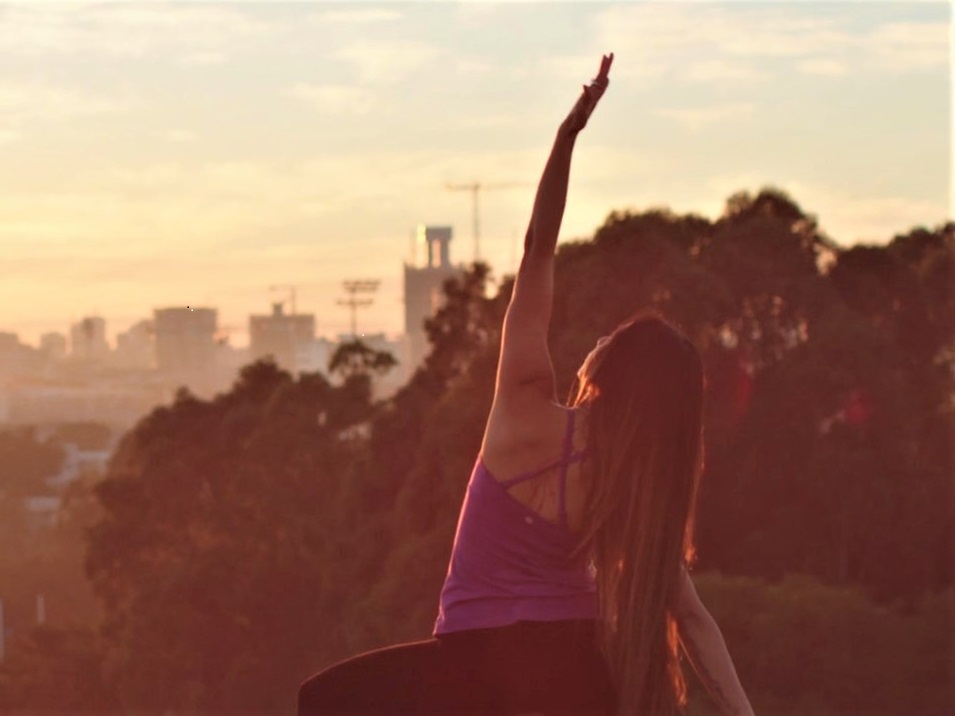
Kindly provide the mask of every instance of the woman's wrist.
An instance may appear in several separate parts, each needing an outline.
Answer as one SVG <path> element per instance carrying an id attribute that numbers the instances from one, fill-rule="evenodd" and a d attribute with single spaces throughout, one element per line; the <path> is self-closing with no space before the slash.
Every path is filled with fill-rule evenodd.
<path id="1" fill-rule="evenodd" d="M 574 129 L 570 122 L 570 118 L 569 117 L 563 121 L 559 127 L 557 133 L 557 140 L 573 143 L 580 131 L 579 127 Z"/>

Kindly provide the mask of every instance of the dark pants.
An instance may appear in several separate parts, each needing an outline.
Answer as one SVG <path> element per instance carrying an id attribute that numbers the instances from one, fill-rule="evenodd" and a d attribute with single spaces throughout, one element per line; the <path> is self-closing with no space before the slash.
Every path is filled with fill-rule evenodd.
<path id="1" fill-rule="evenodd" d="M 462 631 L 419 642 L 406 643 L 370 651 L 335 664 L 305 681 L 299 691 L 298 716 L 421 714 L 436 716 L 526 714 L 597 716 L 611 713 L 614 700 L 610 674 L 594 642 L 595 623 L 591 619 L 547 622 L 520 622 L 506 627 Z"/>

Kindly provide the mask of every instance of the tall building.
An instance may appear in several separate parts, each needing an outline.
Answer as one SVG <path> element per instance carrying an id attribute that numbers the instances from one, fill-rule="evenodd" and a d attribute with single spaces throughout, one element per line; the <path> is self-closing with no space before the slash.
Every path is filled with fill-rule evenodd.
<path id="1" fill-rule="evenodd" d="M 129 368 L 152 369 L 156 368 L 156 350 L 154 338 L 155 326 L 153 320 L 141 320 L 124 332 L 117 334 L 114 365 L 119 368 Z"/>
<path id="2" fill-rule="evenodd" d="M 7 332 L 0 332 L 0 384 L 7 379 L 20 378 L 29 372 L 35 351 L 28 346 L 21 343 L 18 334 Z"/>
<path id="3" fill-rule="evenodd" d="M 429 348 L 424 322 L 440 308 L 443 296 L 442 287 L 445 280 L 459 275 L 464 271 L 460 266 L 451 266 L 449 250 L 453 227 L 418 226 L 416 239 L 418 245 L 425 249 L 426 263 L 422 266 L 404 263 L 404 276 L 405 330 L 407 368 L 409 375 L 421 364 L 428 352 Z"/>
<path id="4" fill-rule="evenodd" d="M 303 355 L 315 339 L 315 318 L 313 314 L 295 314 L 291 315 L 283 313 L 283 303 L 273 303 L 273 311 L 271 315 L 250 315 L 250 340 L 249 361 L 255 361 L 272 354 L 277 365 L 295 375 L 302 370 Z"/>
<path id="5" fill-rule="evenodd" d="M 70 330 L 71 344 L 70 358 L 75 362 L 99 364 L 104 363 L 109 359 L 110 348 L 106 339 L 106 324 L 104 319 L 100 317 L 85 317 L 78 322 L 72 325 Z"/>
<path id="6" fill-rule="evenodd" d="M 40 351 L 43 357 L 49 360 L 56 361 L 62 361 L 67 356 L 67 341 L 65 335 L 57 332 L 48 332 L 41 335 L 40 340 Z"/>
<path id="7" fill-rule="evenodd" d="M 209 397 L 217 383 L 215 342 L 214 338 L 217 328 L 217 312 L 214 308 L 176 308 L 154 309 L 156 366 L 161 375 L 176 387 L 185 385 L 199 397 Z"/>

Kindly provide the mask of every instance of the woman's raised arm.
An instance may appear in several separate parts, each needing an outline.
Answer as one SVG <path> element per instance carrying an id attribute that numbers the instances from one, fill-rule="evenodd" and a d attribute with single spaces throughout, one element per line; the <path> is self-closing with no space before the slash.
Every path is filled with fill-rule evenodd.
<path id="1" fill-rule="evenodd" d="M 531 221 L 526 234 L 524 252 L 551 256 L 555 249 L 566 201 L 571 156 L 577 134 L 585 127 L 590 116 L 609 84 L 609 71 L 613 58 L 613 53 L 603 56 L 597 77 L 588 85 L 584 85 L 582 93 L 568 115 L 558 128 L 557 136 L 538 188 L 534 204 Z"/>
<path id="2" fill-rule="evenodd" d="M 608 74 L 613 56 L 603 56 L 599 73 L 590 85 L 586 86 L 571 111 L 561 124 L 537 191 L 532 215 L 525 240 L 524 252 L 505 319 L 495 393 L 495 405 L 500 408 L 504 403 L 523 402 L 523 397 L 540 398 L 551 401 L 556 399 L 554 373 L 547 345 L 547 336 L 553 300 L 553 276 L 554 254 L 566 201 L 571 156 L 576 136 L 586 125 L 588 119 L 609 83 Z"/>

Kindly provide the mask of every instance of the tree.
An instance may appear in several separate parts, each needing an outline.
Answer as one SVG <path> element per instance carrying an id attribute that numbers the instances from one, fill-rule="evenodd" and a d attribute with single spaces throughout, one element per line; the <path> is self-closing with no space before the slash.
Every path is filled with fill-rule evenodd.
<path id="1" fill-rule="evenodd" d="M 268 360 L 244 367 L 232 391 L 206 403 L 181 390 L 171 406 L 158 408 L 124 437 L 97 492 L 104 515 L 91 531 L 87 565 L 93 585 L 108 611 L 103 626 L 107 644 L 104 666 L 123 708 L 240 710 L 291 709 L 297 685 L 318 660 L 340 654 L 340 641 L 335 636 L 349 583 L 339 580 L 351 559 L 350 545 L 364 536 L 347 530 L 341 495 L 354 474 L 361 445 L 340 437 L 357 415 L 368 414 L 369 406 L 354 406 L 345 386 L 336 388 L 318 374 L 305 374 L 296 381 Z"/>
<path id="2" fill-rule="evenodd" d="M 0 430 L 0 493 L 0 497 L 7 499 L 21 499 L 25 497 L 53 494 L 52 488 L 47 484 L 47 480 L 56 474 L 62 464 L 65 455 L 61 446 L 54 440 L 38 441 L 33 426 L 25 426 Z"/>
<path id="3" fill-rule="evenodd" d="M 785 193 L 769 188 L 732 197 L 718 222 L 656 208 L 643 213 L 613 212 L 591 241 L 563 243 L 558 254 L 551 344 L 559 390 L 566 394 L 578 365 L 597 337 L 640 308 L 654 306 L 681 326 L 701 350 L 707 370 L 707 459 L 699 510 L 700 569 L 752 575 L 747 587 L 725 579 L 704 594 L 730 640 L 740 640 L 740 669 L 766 690 L 771 708 L 870 708 L 875 703 L 945 709 L 940 683 L 941 627 L 952 619 L 940 589 L 951 584 L 946 516 L 953 400 L 953 226 L 914 230 L 886 246 L 840 250 Z M 23 655 L 52 661 L 17 670 L 18 680 L 73 664 L 71 674 L 86 674 L 82 654 L 93 653 L 105 681 L 117 684 L 116 708 L 289 711 L 299 682 L 312 672 L 359 651 L 430 634 L 462 499 L 492 398 L 503 317 L 514 283 L 509 277 L 489 297 L 487 265 L 477 264 L 444 285 L 445 304 L 426 325 L 432 350 L 410 381 L 388 401 L 371 403 L 370 381 L 389 361 L 364 345 L 344 345 L 333 363 L 345 380 L 336 387 L 318 373 L 293 377 L 267 360 L 245 367 L 230 391 L 204 402 L 182 389 L 171 405 L 157 408 L 124 437 L 96 494 L 86 567 L 105 610 L 101 648 L 79 636 L 38 640 Z M 919 655 L 905 675 L 918 688 L 883 678 L 884 668 L 899 669 L 892 639 Z M 824 666 L 791 682 L 793 653 L 830 655 Z M 866 592 L 924 621 L 896 621 L 880 636 L 886 613 Z M 39 682 L 19 683 L 17 694 L 38 693 Z M 742 620 L 719 616 L 720 609 L 740 612 Z M 81 498 L 72 505 L 77 518 L 86 512 Z"/>
<path id="4" fill-rule="evenodd" d="M 355 375 L 381 376 L 385 374 L 398 363 L 392 354 L 386 351 L 376 351 L 360 340 L 356 339 L 349 342 L 345 342 L 339 345 L 329 362 L 329 371 L 340 376 L 345 380 Z"/>

